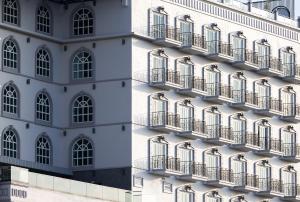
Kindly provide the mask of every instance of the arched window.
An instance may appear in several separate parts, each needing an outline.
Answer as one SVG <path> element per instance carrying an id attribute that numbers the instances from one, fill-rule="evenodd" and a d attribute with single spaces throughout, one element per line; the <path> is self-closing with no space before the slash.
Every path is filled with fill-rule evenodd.
<path id="1" fill-rule="evenodd" d="M 93 146 L 91 142 L 86 138 L 82 137 L 83 138 L 80 138 L 73 144 L 72 149 L 72 165 L 75 167 L 84 166 L 88 166 L 93 165 Z"/>
<path id="2" fill-rule="evenodd" d="M 76 36 L 81 36 L 90 35 L 94 33 L 94 18 L 93 13 L 90 9 L 86 8 L 79 8 L 73 15 L 73 35 Z"/>
<path id="3" fill-rule="evenodd" d="M 41 137 L 37 139 L 36 144 L 36 161 L 37 163 L 46 164 L 50 164 L 51 162 L 51 146 L 50 142 L 48 138 L 44 136 L 41 136 Z"/>
<path id="4" fill-rule="evenodd" d="M 46 92 L 42 92 L 38 94 L 36 98 L 36 120 L 39 121 L 44 122 L 48 122 L 48 124 L 51 120 L 51 104 L 50 99 L 47 93 Z"/>
<path id="5" fill-rule="evenodd" d="M 72 79 L 75 80 L 89 79 L 93 78 L 93 60 L 92 56 L 90 52 L 85 50 L 80 50 L 82 51 L 79 51 L 74 55 L 72 65 Z"/>
<path id="6" fill-rule="evenodd" d="M 19 153 L 18 149 L 19 145 L 17 132 L 12 128 L 7 128 L 9 129 L 5 129 L 2 136 L 2 155 L 5 156 L 13 158 L 17 158 L 19 157 Z"/>
<path id="7" fill-rule="evenodd" d="M 3 22 L 16 25 L 19 25 L 19 5 L 17 1 L 18 0 L 3 0 L 3 4 L 2 7 L 3 14 L 2 16 Z"/>
<path id="8" fill-rule="evenodd" d="M 93 102 L 91 98 L 87 95 L 78 95 L 72 105 L 72 122 L 75 123 L 89 123 L 93 122 L 93 116 L 94 112 L 93 107 Z"/>
<path id="9" fill-rule="evenodd" d="M 3 44 L 3 51 L 2 55 L 3 59 L 2 64 L 4 69 L 8 71 L 18 72 L 19 66 L 19 49 L 17 44 L 15 40 L 11 38 L 7 39 L 6 39 Z"/>
<path id="10" fill-rule="evenodd" d="M 49 51 L 45 48 L 40 48 L 36 53 L 36 76 L 45 79 L 49 79 L 51 75 L 51 55 Z"/>
<path id="11" fill-rule="evenodd" d="M 19 108 L 19 96 L 18 89 L 13 84 L 9 84 L 5 86 L 4 87 L 2 93 L 2 109 L 4 114 L 10 116 L 18 116 Z"/>
<path id="12" fill-rule="evenodd" d="M 45 6 L 41 6 L 37 9 L 36 18 L 36 30 L 39 32 L 49 34 L 51 33 L 51 14 L 49 9 Z"/>

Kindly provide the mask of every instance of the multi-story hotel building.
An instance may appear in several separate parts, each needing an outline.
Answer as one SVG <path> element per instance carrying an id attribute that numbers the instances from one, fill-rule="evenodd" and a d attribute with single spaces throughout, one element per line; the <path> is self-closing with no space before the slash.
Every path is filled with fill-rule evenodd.
<path id="1" fill-rule="evenodd" d="M 135 201 L 156 202 L 227 202 L 300 201 L 299 163 L 300 159 L 300 99 L 300 65 L 300 30 L 297 26 L 297 22 L 278 13 L 262 10 L 250 3 L 246 4 L 235 1 L 205 0 L 95 0 L 91 1 L 51 0 L 1 0 L 0 40 L 2 45 L 0 82 L 1 88 L 1 164 L 23 167 L 35 172 L 130 190 Z"/>

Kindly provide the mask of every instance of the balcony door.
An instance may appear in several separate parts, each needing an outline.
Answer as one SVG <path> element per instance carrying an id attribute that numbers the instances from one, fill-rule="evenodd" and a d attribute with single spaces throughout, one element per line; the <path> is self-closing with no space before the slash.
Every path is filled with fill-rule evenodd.
<path id="1" fill-rule="evenodd" d="M 166 164 L 168 155 L 168 146 L 167 142 L 164 142 L 160 140 L 151 140 L 150 145 L 150 155 L 151 169 L 154 170 L 161 170 L 166 168 Z"/>
<path id="2" fill-rule="evenodd" d="M 163 83 L 166 81 L 167 73 L 167 58 L 159 55 L 153 54 L 152 57 L 152 82 Z"/>
<path id="3" fill-rule="evenodd" d="M 193 87 L 193 82 L 194 66 L 191 64 L 180 62 L 178 62 L 178 66 L 180 74 L 181 85 L 182 85 L 184 89 L 188 89 Z"/>
<path id="4" fill-rule="evenodd" d="M 269 108 L 270 94 L 270 86 L 268 85 L 257 83 L 256 84 L 256 91 L 258 98 L 258 106 L 262 109 L 267 109 Z"/>
<path id="5" fill-rule="evenodd" d="M 242 37 L 236 36 L 232 36 L 233 38 L 232 37 L 232 42 L 233 56 L 235 61 L 245 61 L 246 45 L 246 39 Z"/>
<path id="6" fill-rule="evenodd" d="M 221 158 L 220 154 L 206 153 L 205 156 L 205 163 L 207 170 L 207 176 L 209 180 L 219 180 L 220 178 L 220 169 L 221 167 L 220 162 Z"/>
<path id="7" fill-rule="evenodd" d="M 230 126 L 232 130 L 232 133 L 235 145 L 236 144 L 243 144 L 247 141 L 245 141 L 246 135 L 246 120 L 244 119 L 240 119 L 235 117 L 231 117 L 230 122 Z"/>
<path id="8" fill-rule="evenodd" d="M 178 106 L 178 110 L 180 117 L 181 128 L 185 131 L 192 131 L 193 129 L 193 124 L 194 112 L 194 108 L 192 106 L 180 104 Z"/>
<path id="9" fill-rule="evenodd" d="M 258 187 L 260 191 L 269 191 L 271 187 L 270 188 L 271 180 L 271 167 L 268 165 L 257 165 L 256 170 L 258 177 Z"/>
<path id="10" fill-rule="evenodd" d="M 194 202 L 194 192 L 180 189 L 178 189 L 177 193 L 177 197 L 176 202 Z"/>
<path id="11" fill-rule="evenodd" d="M 281 132 L 281 137 L 282 145 L 283 155 L 286 156 L 291 157 L 296 155 L 296 133 L 294 132 L 288 131 L 284 129 L 282 129 Z"/>
<path id="12" fill-rule="evenodd" d="M 167 15 L 162 13 L 154 12 L 153 13 L 153 28 L 152 26 L 153 32 L 153 37 L 157 39 L 164 38 L 166 37 L 166 33 L 167 19 Z"/>
<path id="13" fill-rule="evenodd" d="M 221 80 L 220 73 L 221 72 L 214 70 L 216 69 L 205 69 L 204 72 L 204 77 L 203 77 L 206 81 L 206 86 L 207 92 L 209 96 L 218 96 L 219 94 L 220 78 Z"/>
<path id="14" fill-rule="evenodd" d="M 231 84 L 232 90 L 232 94 L 234 101 L 234 102 L 239 103 L 244 103 L 245 101 L 246 84 L 246 80 L 245 79 L 232 77 Z"/>
<path id="15" fill-rule="evenodd" d="M 271 46 L 267 45 L 261 43 L 257 43 L 257 48 L 258 60 L 258 64 L 261 69 L 265 69 L 270 67 L 270 47 Z"/>
<path id="16" fill-rule="evenodd" d="M 295 107 L 296 99 L 296 95 L 294 91 L 281 90 L 281 97 L 283 108 L 284 117 L 285 116 L 294 116 L 295 114 Z"/>
<path id="17" fill-rule="evenodd" d="M 205 202 L 222 202 L 222 198 L 220 196 L 206 195 L 205 198 Z"/>
<path id="18" fill-rule="evenodd" d="M 244 186 L 246 183 L 246 178 L 247 166 L 247 162 L 243 159 L 241 159 L 233 158 L 231 162 L 231 169 L 233 172 L 233 181 L 235 185 L 240 186 Z"/>
<path id="19" fill-rule="evenodd" d="M 177 157 L 180 161 L 180 171 L 183 173 L 188 175 L 191 174 L 191 167 L 192 163 L 194 160 L 194 153 L 192 148 L 182 147 L 184 146 L 178 146 L 177 149 Z"/>
<path id="20" fill-rule="evenodd" d="M 285 196 L 295 196 L 296 194 L 296 184 L 297 186 L 296 177 L 296 171 L 293 169 L 287 170 L 289 169 L 282 169 L 282 176 L 281 176 L 283 187 L 283 191 Z"/>
<path id="21" fill-rule="evenodd" d="M 161 126 L 166 124 L 168 116 L 167 114 L 168 112 L 168 102 L 165 100 L 156 98 L 152 98 L 151 107 L 151 113 L 152 125 L 157 126 Z"/>
<path id="22" fill-rule="evenodd" d="M 280 57 L 282 64 L 285 76 L 294 76 L 295 74 L 295 53 L 292 51 L 291 51 L 284 49 L 285 50 L 281 50 L 280 55 L 281 53 Z"/>
<path id="23" fill-rule="evenodd" d="M 205 34 L 207 46 L 208 52 L 210 54 L 215 54 L 219 53 L 220 39 L 220 31 L 209 27 L 206 27 L 205 30 Z"/>
<path id="24" fill-rule="evenodd" d="M 256 131 L 258 135 L 260 149 L 263 150 L 269 150 L 270 148 L 271 128 L 269 124 L 259 123 L 257 125 L 257 131 Z"/>
<path id="25" fill-rule="evenodd" d="M 206 111 L 204 118 L 205 122 L 205 132 L 208 136 L 210 138 L 219 138 L 220 129 L 221 121 L 221 114 L 218 112 L 210 111 Z"/>
<path id="26" fill-rule="evenodd" d="M 186 21 L 180 20 L 180 41 L 182 42 L 182 46 L 191 46 L 192 44 L 192 39 L 193 27 L 193 23 Z"/>

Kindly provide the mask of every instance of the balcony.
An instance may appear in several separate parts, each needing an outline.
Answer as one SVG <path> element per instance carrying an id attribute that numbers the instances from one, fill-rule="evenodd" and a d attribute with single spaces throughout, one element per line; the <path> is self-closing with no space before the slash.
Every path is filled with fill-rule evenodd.
<path id="1" fill-rule="evenodd" d="M 207 181 L 204 182 L 204 184 L 211 186 L 220 187 L 224 187 L 226 186 L 231 187 L 234 185 L 232 181 L 232 177 L 231 175 L 232 171 L 231 170 L 218 167 L 206 167 L 206 171 Z"/>
<path id="2" fill-rule="evenodd" d="M 177 177 L 180 179 L 186 181 L 193 182 L 202 181 L 206 181 L 207 179 L 206 175 L 205 174 L 205 165 L 200 163 L 194 162 L 190 162 L 188 163 L 189 169 L 189 173 L 185 173 L 183 176 Z"/>
<path id="3" fill-rule="evenodd" d="M 231 148 L 236 149 L 242 151 L 256 151 L 260 150 L 259 139 L 257 134 L 252 133 L 245 131 L 232 131 L 231 133 L 233 137 L 233 142 L 230 146 Z"/>
<path id="4" fill-rule="evenodd" d="M 168 25 L 163 24 L 159 24 L 157 25 L 152 25 L 150 31 L 149 35 L 154 39 L 154 43 L 161 46 L 172 47 L 180 47 L 182 43 L 179 39 L 178 32 L 179 34 L 179 29 L 173 27 Z"/>
<path id="5" fill-rule="evenodd" d="M 273 179 L 267 178 L 258 178 L 258 180 L 259 186 L 258 184 L 259 189 L 256 195 L 267 197 L 283 197 L 284 195 L 282 191 L 281 184 L 280 180 Z"/>
<path id="6" fill-rule="evenodd" d="M 150 117 L 150 129 L 156 130 L 162 132 L 181 132 L 180 122 L 180 118 L 178 114 L 174 114 L 169 112 L 161 111 L 157 111 L 159 112 L 151 112 Z"/>
<path id="7" fill-rule="evenodd" d="M 282 156 L 283 154 L 282 150 L 281 149 L 281 141 L 279 139 L 271 138 L 267 141 L 263 138 L 260 138 L 259 141 L 260 149 L 255 151 L 254 152 L 260 155 L 267 156 Z"/>
<path id="8" fill-rule="evenodd" d="M 283 68 L 281 64 L 281 61 L 277 58 L 272 57 L 268 55 L 264 56 L 259 56 L 258 59 L 258 64 L 259 68 L 257 72 L 263 75 L 277 77 L 282 77 L 283 73 Z"/>
<path id="9" fill-rule="evenodd" d="M 231 44 L 226 43 L 216 40 L 212 41 L 208 41 L 206 42 L 207 52 L 207 57 L 213 60 L 221 62 L 230 62 L 233 60 L 232 53 L 232 48 Z"/>
<path id="10" fill-rule="evenodd" d="M 232 174 L 233 180 L 234 185 L 231 189 L 242 192 L 253 192 L 258 191 L 258 186 L 257 181 L 258 183 L 258 177 L 257 175 L 253 175 L 245 173 L 234 173 Z"/>
<path id="11" fill-rule="evenodd" d="M 281 65 L 283 66 L 283 77 L 282 79 L 289 82 L 293 83 L 298 84 L 300 83 L 300 65 L 296 65 L 293 63 L 289 64 L 285 64 Z"/>
<path id="12" fill-rule="evenodd" d="M 202 36 L 201 35 L 189 32 L 185 32 L 187 33 L 180 33 L 179 35 L 179 39 L 182 43 L 181 50 L 189 54 L 196 55 L 203 55 L 208 52 L 207 51 L 206 47 L 205 38 Z"/>
<path id="13" fill-rule="evenodd" d="M 297 184 L 291 183 L 286 183 L 281 185 L 282 187 L 283 196 L 283 200 L 288 200 L 295 201 L 297 194 Z"/>
<path id="14" fill-rule="evenodd" d="M 178 71 L 174 71 L 163 69 L 165 68 L 155 68 L 153 69 L 152 70 L 151 68 L 149 85 L 153 87 L 159 88 L 164 90 L 175 89 L 180 89 L 181 87 L 180 78 L 180 74 Z"/>
<path id="15" fill-rule="evenodd" d="M 176 91 L 179 92 L 177 93 L 191 97 L 203 96 L 207 94 L 204 87 L 205 83 L 205 80 L 200 78 L 201 77 L 196 77 L 191 75 L 188 75 L 184 76 L 180 76 L 181 85 L 181 89 Z"/>
<path id="16" fill-rule="evenodd" d="M 255 110 L 259 109 L 258 102 L 258 100 L 257 93 L 255 93 L 243 90 L 239 90 L 241 91 L 232 91 L 233 103 L 230 103 L 230 106 L 236 108 L 244 110 Z"/>
<path id="17" fill-rule="evenodd" d="M 149 160 L 150 160 L 149 172 L 156 175 L 167 176 L 179 176 L 183 175 L 180 159 L 179 158 L 169 157 L 164 155 L 160 155 L 158 156 L 151 156 Z"/>
<path id="18" fill-rule="evenodd" d="M 282 106 L 281 101 L 281 100 L 266 96 L 264 97 L 259 97 L 257 98 L 258 102 L 258 105 L 259 109 L 256 109 L 254 112 L 258 114 L 271 117 L 274 116 L 282 116 L 283 114 L 281 107 Z"/>
<path id="19" fill-rule="evenodd" d="M 285 121 L 296 123 L 300 122 L 300 106 L 293 103 L 283 103 L 282 106 L 283 115 L 279 118 Z"/>
<path id="20" fill-rule="evenodd" d="M 300 145 L 299 145 L 295 143 L 282 143 L 281 147 L 283 155 L 279 158 L 285 161 L 297 163 L 298 162 L 300 162 Z"/>
<path id="21" fill-rule="evenodd" d="M 194 118 L 181 118 L 180 121 L 181 132 L 176 133 L 176 135 L 186 138 L 193 139 L 205 138 L 206 136 L 204 133 L 204 125 L 203 121 L 192 119 Z"/>
<path id="22" fill-rule="evenodd" d="M 231 132 L 231 128 L 217 124 L 215 125 L 205 125 L 204 130 L 204 134 L 207 136 L 202 140 L 209 143 L 221 145 L 226 144 L 232 144 L 234 140 Z"/>
<path id="23" fill-rule="evenodd" d="M 242 48 L 238 49 L 234 49 L 232 50 L 233 58 L 233 62 L 232 60 L 233 65 L 242 69 L 248 70 L 251 71 L 255 70 L 254 71 L 258 70 L 258 66 L 257 53 L 256 53 L 251 50 L 249 50 Z"/>
<path id="24" fill-rule="evenodd" d="M 206 95 L 201 98 L 205 101 L 221 104 L 225 102 L 226 103 L 233 103 L 234 101 L 232 97 L 231 88 L 231 86 L 227 86 L 219 83 L 205 83 Z"/>

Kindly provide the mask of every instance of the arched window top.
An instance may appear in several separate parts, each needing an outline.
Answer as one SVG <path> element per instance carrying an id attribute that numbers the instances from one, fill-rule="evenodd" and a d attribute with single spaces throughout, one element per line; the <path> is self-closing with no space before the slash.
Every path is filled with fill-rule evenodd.
<path id="1" fill-rule="evenodd" d="M 217 106 L 210 106 L 208 107 L 203 109 L 203 112 L 208 112 L 217 114 L 221 114 L 221 113 L 218 108 Z"/>
<path id="2" fill-rule="evenodd" d="M 194 148 L 190 142 L 183 142 L 185 143 L 180 143 L 176 145 L 176 148 L 179 149 L 183 149 L 194 150 Z"/>
<path id="3" fill-rule="evenodd" d="M 180 15 L 182 16 L 178 16 L 177 19 L 183 21 L 187 22 L 192 23 L 194 22 L 191 17 L 190 15 Z"/>
<path id="4" fill-rule="evenodd" d="M 256 43 L 260 45 L 269 46 L 270 46 L 270 45 L 267 39 L 259 39 L 261 40 L 256 40 Z"/>
<path id="5" fill-rule="evenodd" d="M 8 24 L 19 25 L 20 23 L 20 11 L 19 4 L 18 0 L 3 0 L 2 9 L 3 13 L 2 14 L 2 18 L 3 22 L 8 23 Z"/>
<path id="6" fill-rule="evenodd" d="M 11 126 L 5 129 L 4 130 L 2 134 L 2 155 L 5 156 L 13 158 L 19 158 L 19 137 L 16 130 Z"/>
<path id="7" fill-rule="evenodd" d="M 296 134 L 297 133 L 293 126 L 289 125 L 288 126 L 282 127 L 280 129 L 281 134 L 283 132 L 293 133 Z"/>
<path id="8" fill-rule="evenodd" d="M 235 114 L 230 115 L 230 118 L 241 120 L 247 121 L 247 119 L 244 115 L 243 113 L 239 112 L 237 113 L 233 113 Z"/>
<path id="9" fill-rule="evenodd" d="M 178 105 L 183 106 L 190 107 L 194 108 L 194 105 L 193 105 L 191 100 L 189 99 L 185 99 L 181 101 L 177 101 L 176 103 L 177 107 Z"/>
<path id="10" fill-rule="evenodd" d="M 164 144 L 169 144 L 166 140 L 164 136 L 156 136 L 158 137 L 154 137 L 149 140 L 152 142 L 154 142 Z"/>
<path id="11" fill-rule="evenodd" d="M 88 138 L 84 137 L 80 137 L 73 143 L 72 148 L 72 165 L 75 167 L 85 166 L 89 166 L 93 165 L 94 152 L 92 143 Z"/>
<path id="12" fill-rule="evenodd" d="M 294 47 L 288 46 L 284 47 L 280 49 L 283 53 L 284 52 L 292 54 L 295 54 L 295 52 L 293 48 Z"/>
<path id="13" fill-rule="evenodd" d="M 36 161 L 37 163 L 46 164 L 51 164 L 51 160 L 52 156 L 51 154 L 52 150 L 51 142 L 48 136 L 44 135 L 39 136 L 36 141 Z"/>
<path id="14" fill-rule="evenodd" d="M 270 86 L 270 85 L 267 79 L 260 79 L 255 81 L 254 81 L 256 85 L 261 85 Z"/>
<path id="15" fill-rule="evenodd" d="M 232 78 L 236 79 L 247 80 L 246 77 L 245 77 L 243 72 L 236 72 L 234 73 L 233 73 L 229 76 Z"/>
<path id="16" fill-rule="evenodd" d="M 165 10 L 166 9 L 162 6 L 158 6 L 158 7 L 151 8 L 152 12 L 154 12 L 165 15 L 169 15 L 168 14 Z"/>
<path id="17" fill-rule="evenodd" d="M 289 165 L 285 166 L 284 166 L 280 168 L 281 173 L 282 172 L 285 171 L 286 172 L 297 173 L 297 170 L 293 167 L 295 166 Z"/>
<path id="18" fill-rule="evenodd" d="M 234 37 L 243 38 L 241 39 L 246 39 L 246 37 L 242 31 L 236 31 L 238 32 L 234 32 L 230 33 L 230 36 Z"/>
<path id="19" fill-rule="evenodd" d="M 285 86 L 279 89 L 281 90 L 279 91 L 283 92 L 296 94 L 296 92 L 292 86 Z"/>
<path id="20" fill-rule="evenodd" d="M 254 165 L 258 166 L 267 167 L 271 168 L 272 167 L 268 160 L 260 160 L 254 163 L 256 164 Z"/>
<path id="21" fill-rule="evenodd" d="M 159 48 L 161 49 L 155 49 L 151 51 L 151 54 L 157 56 L 161 57 L 168 58 L 168 56 L 163 48 Z"/>
<path id="22" fill-rule="evenodd" d="M 151 97 L 153 99 L 167 101 L 169 100 L 166 98 L 164 93 L 154 93 L 156 94 L 152 94 Z"/>
<path id="23" fill-rule="evenodd" d="M 220 72 L 219 68 L 217 64 L 214 64 L 206 66 L 202 69 L 208 71 L 212 71 L 220 73 Z"/>
<path id="24" fill-rule="evenodd" d="M 221 31 L 217 24 L 216 23 L 212 23 L 210 24 L 205 25 L 203 26 L 207 29 L 210 29 L 215 31 L 219 31 L 220 32 Z"/>
<path id="25" fill-rule="evenodd" d="M 267 119 L 261 119 L 254 122 L 255 125 L 259 125 L 264 126 L 271 127 L 271 125 Z"/>
<path id="26" fill-rule="evenodd" d="M 247 159 L 246 159 L 244 154 L 237 154 L 232 156 L 231 155 L 230 160 L 242 161 L 247 162 Z"/>
<path id="27" fill-rule="evenodd" d="M 72 122 L 75 123 L 91 123 L 93 122 L 94 114 L 94 106 L 93 102 L 92 97 L 86 94 L 80 93 L 82 94 L 77 95 L 74 100 L 72 106 Z"/>
<path id="28" fill-rule="evenodd" d="M 75 52 L 75 53 L 72 60 L 72 78 L 73 80 L 92 79 L 94 76 L 93 70 L 94 66 L 94 57 L 92 53 L 92 52 L 87 49 L 83 48 L 82 48 Z"/>
<path id="29" fill-rule="evenodd" d="M 218 149 L 219 148 L 217 148 L 213 147 L 215 148 L 210 148 L 204 151 L 204 154 L 216 155 L 217 156 L 222 156 Z"/>
<path id="30" fill-rule="evenodd" d="M 217 190 L 213 190 L 213 191 L 206 192 L 204 195 L 205 199 L 205 201 L 210 201 L 208 199 L 212 198 L 215 199 L 222 199 L 222 197 Z"/>
<path id="31" fill-rule="evenodd" d="M 239 196 L 235 196 L 231 198 L 230 197 L 230 202 L 248 202 L 245 197 L 245 195 L 237 195 Z"/>
<path id="32" fill-rule="evenodd" d="M 282 16 L 288 18 L 292 17 L 291 16 L 290 12 L 288 8 L 284 6 L 279 6 L 275 7 L 272 11 L 272 13 L 276 13 L 277 15 Z"/>
<path id="33" fill-rule="evenodd" d="M 19 70 L 19 55 L 20 53 L 18 44 L 14 38 L 10 37 L 4 39 L 2 50 L 2 65 L 5 70 L 17 73 Z"/>
<path id="34" fill-rule="evenodd" d="M 179 63 L 194 65 L 194 64 L 191 57 L 187 56 L 186 56 L 176 59 L 176 62 L 181 62 Z"/>
<path id="35" fill-rule="evenodd" d="M 85 7 L 84 8 L 80 8 L 75 11 L 73 15 L 73 23 L 72 21 L 73 27 L 73 36 L 86 36 L 94 34 L 94 14 L 92 10 L 92 9 Z"/>
<path id="36" fill-rule="evenodd" d="M 36 13 L 36 30 L 39 32 L 49 34 L 52 32 L 52 16 L 50 8 L 46 5 L 45 4 L 38 7 Z"/>

